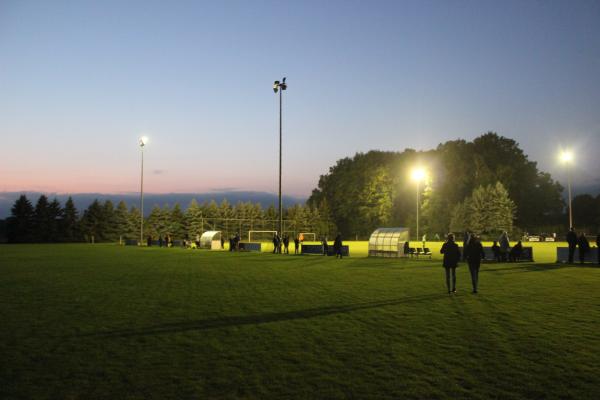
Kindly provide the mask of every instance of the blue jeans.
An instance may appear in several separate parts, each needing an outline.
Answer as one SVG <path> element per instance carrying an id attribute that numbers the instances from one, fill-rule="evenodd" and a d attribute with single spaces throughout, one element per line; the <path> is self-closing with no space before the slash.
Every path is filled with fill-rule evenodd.
<path id="1" fill-rule="evenodd" d="M 469 268 L 471 276 L 473 289 L 476 292 L 478 289 L 478 275 L 480 267 L 480 265 L 478 262 L 477 264 L 473 263 L 474 264 L 469 263 Z"/>

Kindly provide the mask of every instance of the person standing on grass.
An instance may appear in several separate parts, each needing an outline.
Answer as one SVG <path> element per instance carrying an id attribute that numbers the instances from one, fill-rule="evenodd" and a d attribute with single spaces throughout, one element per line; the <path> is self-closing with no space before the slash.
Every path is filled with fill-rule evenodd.
<path id="1" fill-rule="evenodd" d="M 572 226 L 566 236 L 566 240 L 568 244 L 568 261 L 569 263 L 573 263 L 574 259 L 574 255 L 575 251 L 578 241 L 577 235 L 573 227 Z"/>
<path id="2" fill-rule="evenodd" d="M 286 233 L 283 238 L 284 252 L 285 254 L 289 254 L 289 237 Z"/>
<path id="3" fill-rule="evenodd" d="M 162 235 L 159 235 L 158 244 L 159 242 L 159 247 L 163 247 L 163 239 Z"/>
<path id="4" fill-rule="evenodd" d="M 497 241 L 494 241 L 492 247 L 491 247 L 495 261 L 499 262 L 501 261 L 500 248 L 497 243 Z"/>
<path id="5" fill-rule="evenodd" d="M 295 253 L 293 254 L 297 254 L 299 253 L 299 249 L 300 241 L 299 236 L 296 236 L 294 239 Z"/>
<path id="6" fill-rule="evenodd" d="M 590 245 L 588 240 L 585 235 L 585 233 L 581 233 L 578 240 L 579 254 L 579 260 L 582 265 L 585 261 L 585 255 L 590 249 Z"/>
<path id="7" fill-rule="evenodd" d="M 323 255 L 326 256 L 328 255 L 328 248 L 327 237 L 324 237 L 322 240 L 323 251 Z"/>
<path id="8" fill-rule="evenodd" d="M 506 262 L 508 257 L 509 253 L 510 244 L 507 232 L 505 230 L 501 235 L 499 239 L 499 244 L 500 248 L 501 258 L 503 262 Z"/>
<path id="9" fill-rule="evenodd" d="M 336 237 L 335 238 L 333 246 L 334 250 L 334 255 L 335 253 L 336 258 L 342 259 L 342 243 L 341 234 L 338 233 Z"/>
<path id="10" fill-rule="evenodd" d="M 443 244 L 440 252 L 444 255 L 443 258 L 443 266 L 445 270 L 446 278 L 446 283 L 449 294 L 456 293 L 456 269 L 461 256 L 459 247 L 455 242 L 455 238 L 453 234 L 448 234 L 447 241 Z"/>
<path id="11" fill-rule="evenodd" d="M 468 245 L 471 234 L 472 233 L 468 230 L 466 230 L 463 235 L 463 250 L 465 249 L 466 249 L 467 245 Z M 465 261 L 466 257 L 466 253 L 463 251 L 463 261 Z"/>
<path id="12" fill-rule="evenodd" d="M 473 290 L 472 293 L 474 294 L 478 293 L 478 275 L 480 268 L 481 261 L 485 256 L 482 244 L 477 236 L 473 234 L 470 239 L 469 243 L 465 249 L 466 257 L 468 264 L 471 276 Z"/>

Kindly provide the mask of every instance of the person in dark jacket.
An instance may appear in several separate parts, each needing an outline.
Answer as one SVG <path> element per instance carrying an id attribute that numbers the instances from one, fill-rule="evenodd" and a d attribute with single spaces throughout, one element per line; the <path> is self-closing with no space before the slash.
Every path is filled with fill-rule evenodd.
<path id="1" fill-rule="evenodd" d="M 289 254 L 289 237 L 286 233 L 286 235 L 284 235 L 283 240 L 284 252 L 285 254 Z"/>
<path id="2" fill-rule="evenodd" d="M 572 226 L 566 236 L 566 240 L 568 244 L 568 261 L 569 263 L 573 263 L 574 255 L 575 251 L 578 241 L 577 235 L 573 227 Z"/>
<path id="3" fill-rule="evenodd" d="M 296 236 L 294 239 L 294 249 L 295 253 L 293 254 L 298 254 L 299 252 L 300 241 L 299 236 Z"/>
<path id="4" fill-rule="evenodd" d="M 466 248 L 468 244 L 472 233 L 468 230 L 466 230 L 463 235 L 463 250 L 466 249 Z M 462 256 L 464 262 L 466 259 L 466 252 L 463 251 L 463 255 Z"/>
<path id="5" fill-rule="evenodd" d="M 410 249 L 408 240 L 407 242 L 406 240 L 403 247 L 404 255 L 407 256 L 410 254 Z"/>
<path id="6" fill-rule="evenodd" d="M 456 269 L 461 256 L 459 246 L 455 243 L 455 239 L 453 234 L 449 234 L 446 242 L 442 245 L 441 252 L 444 256 L 443 257 L 443 267 L 445 268 L 446 280 L 447 289 L 449 294 L 456 292 Z"/>
<path id="7" fill-rule="evenodd" d="M 322 240 L 323 251 L 323 255 L 327 256 L 328 254 L 328 246 L 327 239 L 325 236 Z"/>
<path id="8" fill-rule="evenodd" d="M 523 250 L 522 242 L 518 241 L 516 245 L 511 249 L 509 254 L 509 258 L 511 262 L 518 262 L 522 256 Z"/>
<path id="9" fill-rule="evenodd" d="M 159 247 L 163 247 L 163 239 L 162 235 L 159 235 L 158 244 L 159 242 Z"/>
<path id="10" fill-rule="evenodd" d="M 468 244 L 464 251 L 465 252 L 471 276 L 473 289 L 472 293 L 478 293 L 478 275 L 480 268 L 481 261 L 485 256 L 482 244 L 477 236 L 475 234 L 471 235 L 471 236 Z"/>
<path id="11" fill-rule="evenodd" d="M 501 234 L 499 241 L 501 260 L 504 262 L 506 262 L 508 258 L 509 254 L 510 243 L 507 232 L 506 231 Z"/>
<path id="12" fill-rule="evenodd" d="M 335 253 L 336 258 L 342 259 L 342 243 L 341 234 L 338 233 L 336 237 L 335 238 L 333 246 L 334 250 L 334 255 Z"/>
<path id="13" fill-rule="evenodd" d="M 498 241 L 494 241 L 492 247 L 491 247 L 495 261 L 500 262 L 501 260 L 500 248 L 497 242 Z"/>
<path id="14" fill-rule="evenodd" d="M 581 233 L 578 240 L 579 254 L 579 259 L 581 264 L 583 264 L 585 260 L 585 256 L 588 252 L 590 249 L 590 245 L 584 233 Z"/>

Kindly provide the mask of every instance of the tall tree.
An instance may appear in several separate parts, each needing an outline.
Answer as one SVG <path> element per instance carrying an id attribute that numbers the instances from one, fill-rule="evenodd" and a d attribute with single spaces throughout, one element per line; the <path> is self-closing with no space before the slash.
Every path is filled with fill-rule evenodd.
<path id="1" fill-rule="evenodd" d="M 79 228 L 79 221 L 78 212 L 70 195 L 65 203 L 65 204 L 60 223 L 62 235 L 62 240 L 68 242 L 73 242 L 81 240 Z"/>
<path id="2" fill-rule="evenodd" d="M 38 199 L 34 211 L 34 238 L 35 242 L 50 242 L 50 233 L 49 229 L 51 222 L 50 223 L 51 218 L 48 199 L 43 193 Z"/>
<path id="3" fill-rule="evenodd" d="M 11 210 L 11 215 L 7 220 L 7 238 L 9 243 L 28 243 L 34 241 L 34 209 L 31 203 L 25 195 L 21 195 L 15 202 Z"/>

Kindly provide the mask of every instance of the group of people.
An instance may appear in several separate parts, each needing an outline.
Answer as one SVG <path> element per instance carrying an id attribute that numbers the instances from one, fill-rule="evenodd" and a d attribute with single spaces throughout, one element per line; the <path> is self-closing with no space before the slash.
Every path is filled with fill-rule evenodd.
<path id="1" fill-rule="evenodd" d="M 568 245 L 568 262 L 573 264 L 574 260 L 575 249 L 578 249 L 579 260 L 582 265 L 585 261 L 585 256 L 589 253 L 591 248 L 588 240 L 586 236 L 583 232 L 578 236 L 574 228 L 572 226 L 566 236 L 566 238 Z M 596 245 L 598 248 L 597 261 L 600 265 L 600 233 L 596 237 Z"/>
<path id="2" fill-rule="evenodd" d="M 282 250 L 284 254 L 289 254 L 289 246 L 290 242 L 289 235 L 285 234 L 282 239 L 277 232 L 273 237 L 272 241 L 274 246 L 273 253 L 276 254 L 282 254 Z M 294 255 L 299 253 L 300 244 L 303 238 L 299 235 L 294 238 Z"/>
<path id="3" fill-rule="evenodd" d="M 445 270 L 447 291 L 450 295 L 456 293 L 456 269 L 461 258 L 460 248 L 456 242 L 454 234 L 448 234 L 446 242 L 442 245 L 441 252 L 443 255 L 443 266 Z M 486 257 L 479 237 L 471 232 L 467 241 L 464 246 L 462 255 L 464 260 L 468 263 L 473 288 L 472 293 L 478 293 L 478 276 L 482 259 Z"/>
<path id="4" fill-rule="evenodd" d="M 163 239 L 163 235 L 159 235 L 158 242 L 158 246 L 161 247 L 172 247 L 173 245 L 173 241 L 170 235 L 168 233 Z M 147 243 L 146 243 L 148 247 L 152 246 L 153 242 L 153 238 L 150 234 L 147 237 Z"/>
<path id="5" fill-rule="evenodd" d="M 335 238 L 334 240 L 333 247 L 333 254 L 334 254 L 336 258 L 342 259 L 343 255 L 343 245 L 341 237 L 341 234 L 338 233 Z M 327 256 L 329 253 L 329 245 L 327 239 L 327 237 L 323 237 L 321 240 L 322 245 L 323 249 L 323 255 Z"/>

